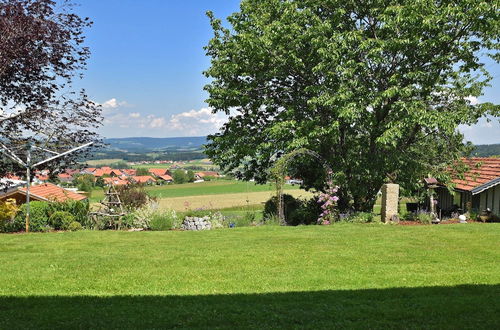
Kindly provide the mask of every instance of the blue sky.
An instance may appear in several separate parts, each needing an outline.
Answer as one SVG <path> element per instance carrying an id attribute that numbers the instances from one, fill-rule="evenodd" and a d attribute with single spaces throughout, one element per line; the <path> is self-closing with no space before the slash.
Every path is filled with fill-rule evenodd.
<path id="1" fill-rule="evenodd" d="M 217 131 L 226 118 L 222 115 L 212 115 L 204 101 L 208 97 L 202 88 L 208 81 L 201 73 L 210 65 L 203 48 L 213 35 L 205 11 L 212 10 L 218 18 L 224 18 L 239 9 L 239 0 L 75 0 L 81 4 L 76 10 L 80 15 L 90 17 L 95 23 L 87 32 L 87 43 L 92 53 L 84 79 L 78 83 L 78 87 L 84 87 L 93 100 L 103 105 L 105 118 L 101 133 L 107 137 L 151 136 L 160 137 L 205 135 Z M 483 120 L 477 126 L 460 128 L 473 143 L 500 143 L 500 124 L 495 120 L 489 123 Z M 490 69 L 496 77 L 492 85 L 479 100 L 500 103 L 500 68 L 493 64 Z"/>

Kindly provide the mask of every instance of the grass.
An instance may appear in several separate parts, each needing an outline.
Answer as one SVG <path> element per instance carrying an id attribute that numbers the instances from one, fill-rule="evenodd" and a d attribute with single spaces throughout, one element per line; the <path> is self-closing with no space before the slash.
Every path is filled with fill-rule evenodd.
<path id="1" fill-rule="evenodd" d="M 213 195 L 230 194 L 242 194 L 258 192 L 275 192 L 275 188 L 274 185 L 258 185 L 251 182 L 234 181 L 226 180 L 221 180 L 219 181 L 213 181 L 198 183 L 177 184 L 160 186 L 147 186 L 146 189 L 150 195 L 162 199 L 180 197 Z M 102 189 L 97 189 L 92 192 L 91 202 L 97 202 L 103 199 L 104 194 Z M 288 191 L 299 190 L 298 186 L 285 185 L 285 189 Z M 246 201 L 244 197 L 242 201 Z"/>
<path id="2" fill-rule="evenodd" d="M 175 162 L 176 166 L 183 168 L 192 166 L 196 166 L 204 168 L 206 170 L 215 168 L 219 168 L 217 166 L 213 164 L 210 160 L 206 159 L 201 159 L 203 160 L 196 160 L 180 162 Z M 172 164 L 160 164 L 150 163 L 148 164 L 135 164 L 130 167 L 135 168 L 159 168 L 163 169 L 163 168 L 167 169 L 171 168 Z"/>
<path id="3" fill-rule="evenodd" d="M 100 159 L 98 160 L 87 160 L 86 163 L 89 166 L 100 166 L 107 165 L 119 162 L 124 161 L 123 159 Z"/>
<path id="4" fill-rule="evenodd" d="M 248 205 L 262 204 L 273 196 L 275 196 L 275 191 L 262 191 L 260 192 L 238 193 L 217 194 L 209 195 L 196 195 L 183 197 L 161 198 L 159 200 L 160 208 L 170 208 L 179 211 L 183 211 L 187 209 L 213 209 L 211 210 L 223 209 L 235 207 L 244 207 Z M 311 194 L 302 190 L 297 189 L 288 191 L 287 193 L 296 197 L 306 197 L 311 196 Z"/>
<path id="5" fill-rule="evenodd" d="M 68 233 L 0 235 L 0 329 L 107 328 L 319 328 L 499 328 L 500 263 L 500 231 L 497 224 L 418 226 L 364 225 L 340 224 L 331 226 L 281 227 L 273 226 L 227 229 L 204 232 L 80 232 Z"/>

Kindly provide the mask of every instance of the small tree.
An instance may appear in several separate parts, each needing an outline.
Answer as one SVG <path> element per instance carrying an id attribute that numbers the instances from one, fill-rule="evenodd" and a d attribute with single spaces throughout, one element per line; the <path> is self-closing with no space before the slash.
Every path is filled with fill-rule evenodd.
<path id="1" fill-rule="evenodd" d="M 195 180 L 195 174 L 192 170 L 188 170 L 186 174 L 187 183 L 188 182 L 194 182 Z"/>
<path id="2" fill-rule="evenodd" d="M 117 186 L 116 189 L 117 193 L 118 193 L 123 206 L 129 211 L 133 211 L 145 205 L 150 201 L 155 199 L 148 194 L 142 185 L 134 184 L 127 185 Z"/>
<path id="3" fill-rule="evenodd" d="M 188 182 L 188 178 L 186 172 L 183 170 L 179 169 L 175 171 L 174 171 L 173 175 L 174 183 L 178 184 L 182 184 Z"/>
<path id="4" fill-rule="evenodd" d="M 5 201 L 0 201 L 0 232 L 4 231 L 5 226 L 8 222 L 12 222 L 14 218 L 19 210 L 18 206 L 16 204 L 16 200 L 14 199 L 8 199 Z"/>
<path id="5" fill-rule="evenodd" d="M 150 175 L 150 173 L 148 169 L 146 168 L 137 168 L 136 173 L 137 176 L 146 176 Z"/>
<path id="6" fill-rule="evenodd" d="M 0 0 L 0 141 L 22 158 L 26 160 L 27 148 L 22 148 L 29 142 L 32 146 L 50 150 L 59 152 L 97 139 L 95 129 L 101 124 L 100 107 L 89 99 L 84 90 L 77 91 L 72 88 L 73 80 L 81 76 L 90 55 L 89 49 L 83 45 L 85 39 L 84 30 L 92 25 L 88 18 L 82 18 L 72 12 L 72 3 L 68 0 L 56 2 L 51 0 Z M 89 151 L 83 151 L 43 164 L 53 173 L 74 163 Z M 7 172 L 23 173 L 23 168 L 3 157 L 0 160 L 0 177 Z"/>

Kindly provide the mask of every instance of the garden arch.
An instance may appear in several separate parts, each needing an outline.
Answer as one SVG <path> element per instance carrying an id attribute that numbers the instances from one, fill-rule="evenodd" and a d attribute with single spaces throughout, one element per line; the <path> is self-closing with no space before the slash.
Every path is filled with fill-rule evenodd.
<path id="1" fill-rule="evenodd" d="M 270 171 L 271 175 L 275 180 L 276 186 L 278 217 L 281 225 L 285 224 L 284 204 L 283 199 L 283 187 L 284 185 L 286 172 L 291 161 L 295 159 L 296 157 L 305 155 L 310 156 L 318 160 L 321 164 L 325 170 L 329 180 L 332 180 L 333 172 L 331 168 L 328 164 L 323 157 L 316 152 L 306 148 L 301 148 L 292 151 L 286 154 L 276 161 L 276 162 Z"/>

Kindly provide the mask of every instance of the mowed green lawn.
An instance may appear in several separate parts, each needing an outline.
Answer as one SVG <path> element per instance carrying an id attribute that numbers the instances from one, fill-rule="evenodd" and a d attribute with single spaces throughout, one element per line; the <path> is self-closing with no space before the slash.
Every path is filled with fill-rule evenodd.
<path id="1" fill-rule="evenodd" d="M 0 235 L 0 329 L 109 328 L 334 328 L 479 328 L 492 329 L 500 327 L 500 227 L 495 224 L 408 226 L 339 224 L 331 226 L 287 227 L 267 226 L 217 230 L 205 232 L 88 232 Z"/>
<path id="2" fill-rule="evenodd" d="M 197 183 L 177 184 L 158 186 L 146 186 L 147 192 L 152 196 L 160 198 L 169 198 L 178 197 L 197 196 L 244 193 L 261 192 L 269 191 L 274 193 L 275 189 L 275 186 L 270 184 L 261 185 L 250 182 L 223 180 L 218 181 L 213 181 Z M 104 193 L 102 189 L 97 189 L 92 192 L 91 202 L 97 202 L 103 199 Z M 296 190 L 301 189 L 297 186 L 285 185 L 285 190 Z"/>

